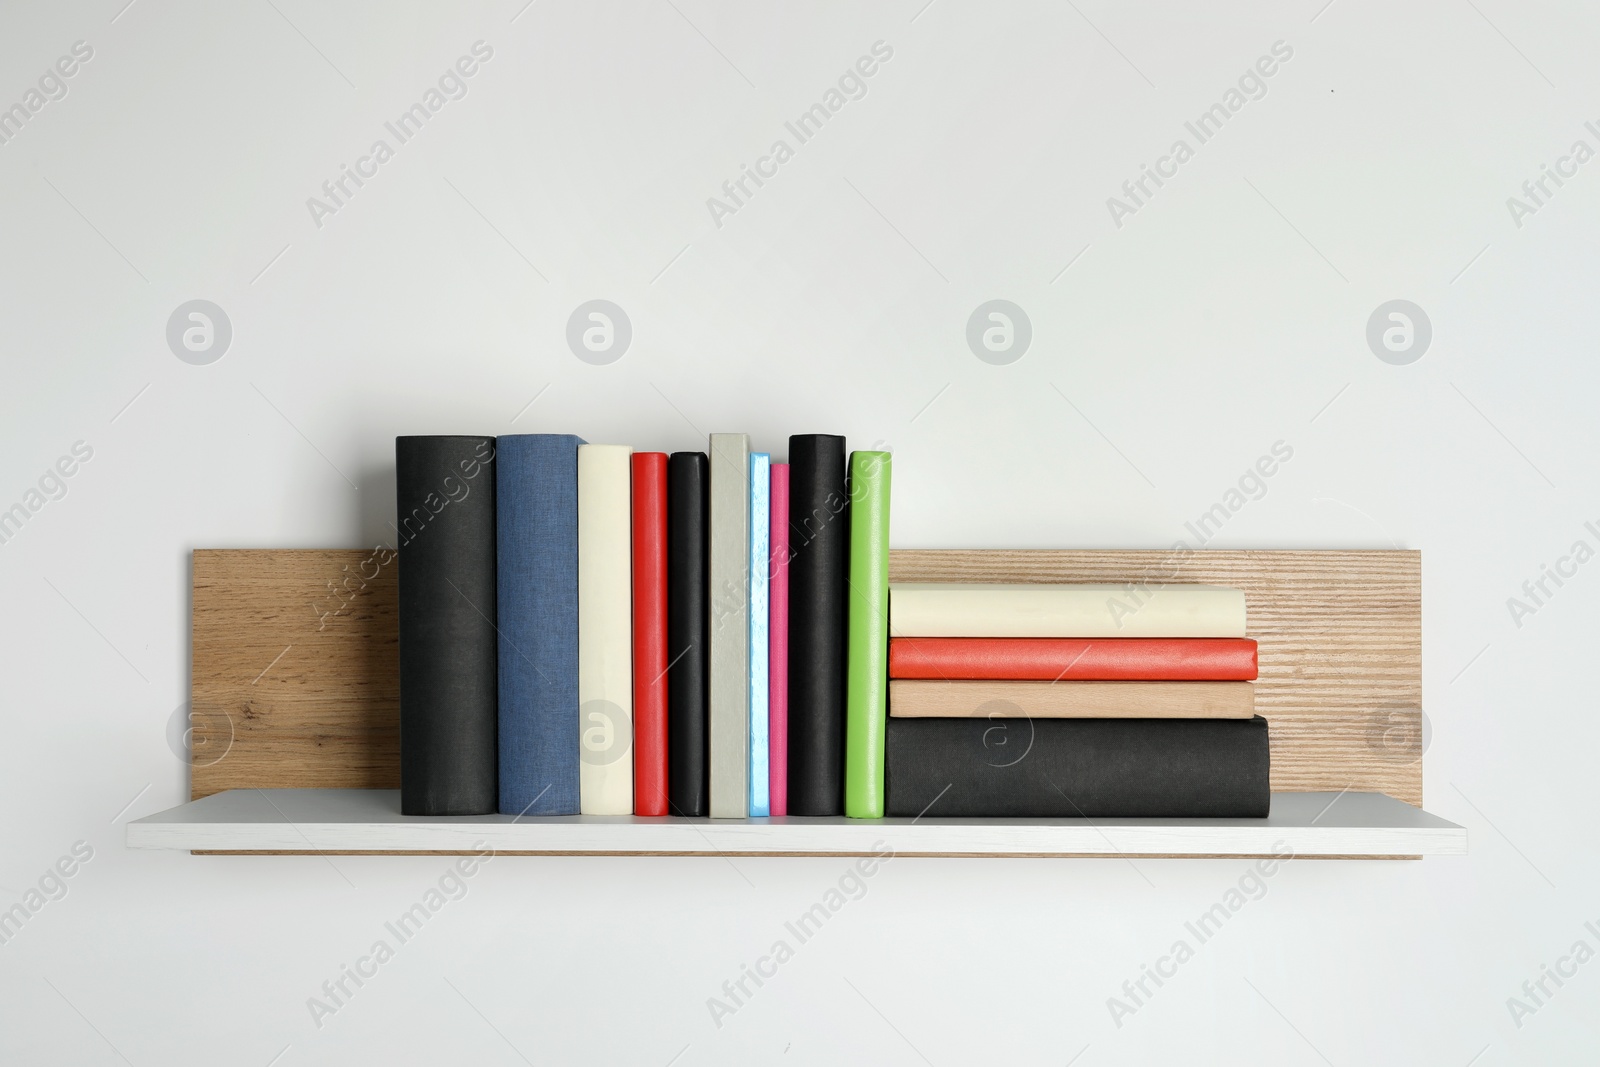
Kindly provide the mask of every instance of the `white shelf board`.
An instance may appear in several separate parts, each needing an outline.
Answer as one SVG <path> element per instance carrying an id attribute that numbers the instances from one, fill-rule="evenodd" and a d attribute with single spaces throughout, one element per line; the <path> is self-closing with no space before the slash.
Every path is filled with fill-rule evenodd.
<path id="1" fill-rule="evenodd" d="M 871 820 L 790 817 L 737 820 L 678 819 L 625 816 L 514 817 L 510 816 L 420 817 L 401 815 L 398 790 L 330 789 L 232 789 L 128 823 L 129 847 L 230 852 L 464 852 L 491 848 L 499 852 L 582 854 L 802 855 L 869 853 L 887 845 L 900 855 L 961 855 L 1252 856 L 1292 851 L 1297 856 L 1383 857 L 1466 854 L 1466 829 L 1385 795 L 1374 793 L 1276 793 L 1268 818 L 958 819 L 932 817 Z"/>

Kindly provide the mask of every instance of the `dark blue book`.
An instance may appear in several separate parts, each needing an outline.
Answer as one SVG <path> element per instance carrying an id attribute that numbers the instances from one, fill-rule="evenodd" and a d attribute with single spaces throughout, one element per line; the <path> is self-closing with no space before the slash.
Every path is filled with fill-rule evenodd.
<path id="1" fill-rule="evenodd" d="M 577 458 L 581 438 L 566 433 L 500 436 L 496 455 L 498 654 L 499 812 L 511 815 L 563 815 L 579 813 L 578 561 Z"/>

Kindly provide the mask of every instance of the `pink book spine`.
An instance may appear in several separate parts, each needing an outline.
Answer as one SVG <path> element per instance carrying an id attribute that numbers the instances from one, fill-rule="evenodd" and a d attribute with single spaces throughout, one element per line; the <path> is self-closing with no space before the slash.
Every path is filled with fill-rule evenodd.
<path id="1" fill-rule="evenodd" d="M 789 469 L 788 464 L 772 464 L 770 476 L 770 535 L 771 567 L 769 597 L 769 801 L 771 816 L 787 815 L 788 728 L 787 718 L 789 514 L 790 510 Z"/>

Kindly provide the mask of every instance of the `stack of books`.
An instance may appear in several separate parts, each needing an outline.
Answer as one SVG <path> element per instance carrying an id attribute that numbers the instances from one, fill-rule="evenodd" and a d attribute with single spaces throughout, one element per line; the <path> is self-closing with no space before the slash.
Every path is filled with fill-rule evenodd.
<path id="1" fill-rule="evenodd" d="M 1254 714 L 1253 682 L 1257 674 L 1257 643 L 1246 638 L 1246 604 L 1239 590 L 1199 585 L 1007 585 L 963 584 L 895 584 L 890 587 L 888 813 L 897 816 L 1265 816 L 1270 802 L 1267 722 Z"/>
<path id="2" fill-rule="evenodd" d="M 1266 816 L 1269 804 L 1267 726 L 1252 710 L 1257 648 L 1245 637 L 1245 600 L 1238 591 L 1200 586 L 889 585 L 890 454 L 847 450 L 842 436 L 815 434 L 789 437 L 787 463 L 774 463 L 743 434 L 710 434 L 707 452 L 640 452 L 559 433 L 494 437 L 428 436 L 396 438 L 402 811 L 407 815 L 620 815 L 734 818 L 773 816 Z"/>

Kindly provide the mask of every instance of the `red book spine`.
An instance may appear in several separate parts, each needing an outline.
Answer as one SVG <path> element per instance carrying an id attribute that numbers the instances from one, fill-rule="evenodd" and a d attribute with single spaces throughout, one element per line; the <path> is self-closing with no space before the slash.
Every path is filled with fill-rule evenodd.
<path id="1" fill-rule="evenodd" d="M 1161 680 L 1248 681 L 1257 678 L 1257 645 L 1254 640 L 1237 638 L 1146 638 L 1124 639 L 1048 638 L 892 638 L 890 643 L 889 668 L 890 678 L 965 680 Z"/>
<path id="2" fill-rule="evenodd" d="M 667 454 L 655 452 L 637 452 L 632 455 L 632 498 L 634 798 L 635 814 L 643 816 L 664 816 L 668 814 L 667 685 Z"/>

